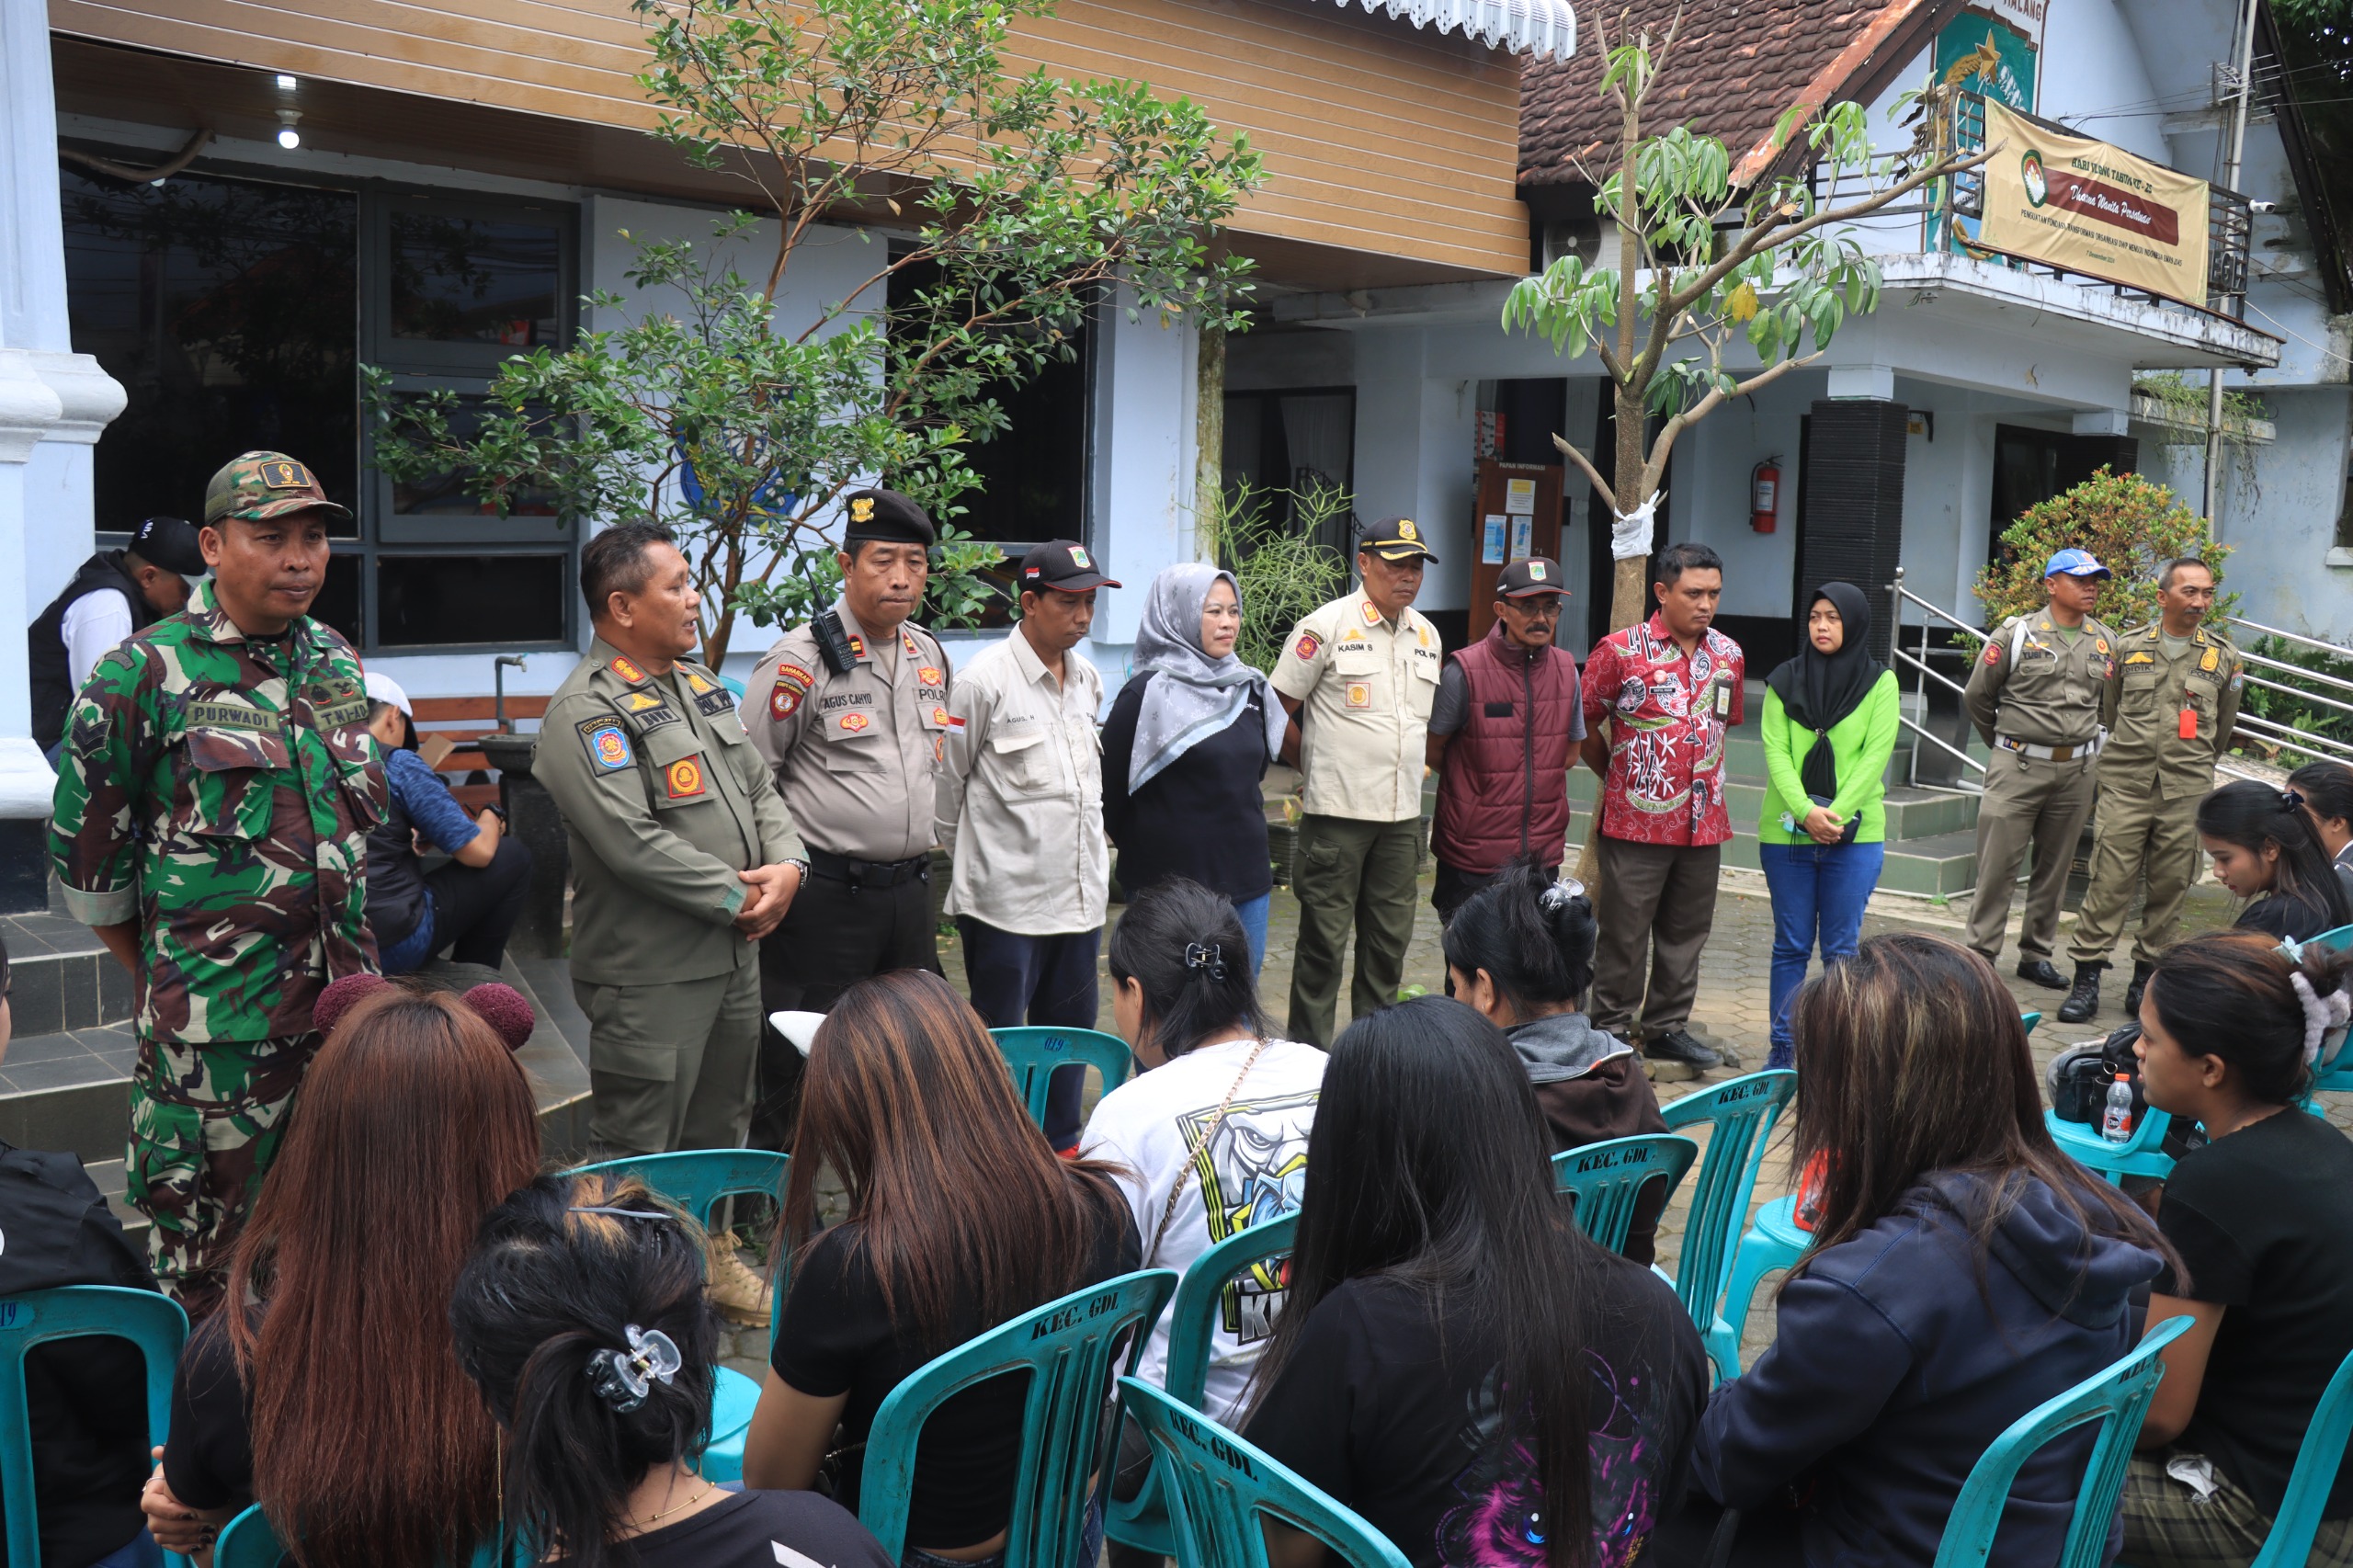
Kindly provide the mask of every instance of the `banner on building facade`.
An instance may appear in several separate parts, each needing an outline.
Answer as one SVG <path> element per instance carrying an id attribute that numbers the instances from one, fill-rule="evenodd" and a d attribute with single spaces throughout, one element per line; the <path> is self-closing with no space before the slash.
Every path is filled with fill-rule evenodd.
<path id="1" fill-rule="evenodd" d="M 2201 306 L 2207 299 L 2209 187 L 2207 182 L 2159 165 L 2105 142 L 2075 136 L 2029 120 L 1989 98 L 1985 105 L 1985 145 L 2002 148 L 1984 167 L 1983 214 L 1974 239 L 1981 246 Z"/>

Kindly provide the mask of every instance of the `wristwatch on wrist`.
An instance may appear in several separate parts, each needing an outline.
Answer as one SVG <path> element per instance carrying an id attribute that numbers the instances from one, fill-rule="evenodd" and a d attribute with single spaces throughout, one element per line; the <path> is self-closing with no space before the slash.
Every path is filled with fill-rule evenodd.
<path id="1" fill-rule="evenodd" d="M 808 859 L 801 858 L 787 858 L 779 863 L 794 868 L 799 873 L 799 882 L 805 884 L 811 875 L 811 865 Z"/>

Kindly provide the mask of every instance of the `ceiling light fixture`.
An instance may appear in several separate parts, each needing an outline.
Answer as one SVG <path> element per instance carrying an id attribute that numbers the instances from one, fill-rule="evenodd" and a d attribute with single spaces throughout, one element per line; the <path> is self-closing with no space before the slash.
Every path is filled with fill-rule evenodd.
<path id="1" fill-rule="evenodd" d="M 275 85 L 279 91 L 292 92 L 296 90 L 299 85 L 297 77 L 291 74 L 280 73 L 275 76 Z"/>
<path id="2" fill-rule="evenodd" d="M 281 148 L 290 151 L 299 149 L 301 144 L 301 134 L 295 128 L 301 116 L 300 110 L 279 109 L 277 116 L 281 120 L 281 128 L 277 134 L 277 140 Z"/>

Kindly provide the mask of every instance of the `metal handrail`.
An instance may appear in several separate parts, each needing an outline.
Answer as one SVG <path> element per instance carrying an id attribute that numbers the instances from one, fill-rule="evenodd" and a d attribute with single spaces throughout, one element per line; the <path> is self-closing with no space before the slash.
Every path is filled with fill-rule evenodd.
<path id="1" fill-rule="evenodd" d="M 2270 744 L 2320 759 L 2353 762 L 2353 745 L 2261 717 L 2242 711 L 2235 722 L 2238 726 L 2251 727 L 2260 735 L 2293 736 L 2313 744 L 2302 745 L 2287 740 L 2270 740 Z M 2332 748 L 2326 751 L 2315 750 L 2314 746 Z"/>
<path id="2" fill-rule="evenodd" d="M 2254 622 L 2245 618 L 2234 615 L 2222 618 L 2231 624 L 2243 627 L 2268 636 L 2277 637 L 2341 657 L 2353 659 L 2353 648 Z"/>
<path id="3" fill-rule="evenodd" d="M 1891 659 L 1913 668 L 1917 676 L 1913 695 L 1926 707 L 1926 681 L 1932 678 L 1954 692 L 1965 695 L 1965 687 L 1929 666 L 1928 624 L 1920 623 L 1917 653 L 1908 652 L 1902 645 L 1904 605 L 1908 601 L 1925 614 L 1981 640 L 1988 634 L 1904 586 L 1904 569 L 1898 564 L 1889 588 L 1892 597 Z M 1982 777 L 1987 765 L 1899 711 L 1899 725 L 1953 756 Z M 1909 751 L 1906 784 L 1917 788 L 1920 747 L 1915 744 Z M 1966 792 L 1981 792 L 1958 784 L 1952 787 Z"/>
<path id="4" fill-rule="evenodd" d="M 1934 669 L 1919 655 L 1892 645 L 1890 656 L 1898 662 L 1912 666 L 1927 677 L 1937 681 L 1957 694 L 1966 696 L 1966 687 Z"/>
<path id="5" fill-rule="evenodd" d="M 2245 677 L 2246 683 L 2267 690 L 2279 691 L 2310 702 L 2324 704 L 2348 713 L 2353 713 L 2353 705 L 2317 692 L 2303 691 L 2279 681 L 2248 674 Z M 2294 666 L 2274 665 L 2273 667 L 2290 668 Z M 2242 654 L 2242 657 L 2252 661 L 2250 656 Z M 2261 661 L 2268 665 L 2271 661 Z"/>

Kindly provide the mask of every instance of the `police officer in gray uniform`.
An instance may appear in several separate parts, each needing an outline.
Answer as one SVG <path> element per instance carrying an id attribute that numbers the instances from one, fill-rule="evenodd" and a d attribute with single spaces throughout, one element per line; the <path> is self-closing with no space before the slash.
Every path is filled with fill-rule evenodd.
<path id="1" fill-rule="evenodd" d="M 2030 844 L 2034 860 L 2020 941 L 2018 977 L 2059 990 L 2068 985 L 2052 963 L 2062 897 L 2082 829 L 2091 815 L 2102 696 L 2113 667 L 2115 633 L 2088 614 L 2110 570 L 2081 549 L 2064 549 L 2051 557 L 2044 574 L 2049 601 L 2041 612 L 2010 619 L 1993 631 L 1967 684 L 1963 703 L 1979 734 L 1992 747 L 1977 824 L 1977 881 L 1966 935 L 1968 945 L 1993 962 L 1999 957 L 2015 880 Z"/>
<path id="2" fill-rule="evenodd" d="M 870 488 L 847 496 L 840 599 L 811 623 L 784 634 L 764 655 L 742 702 L 743 723 L 807 840 L 812 879 L 761 953 L 763 1009 L 825 1011 L 848 985 L 875 974 L 908 967 L 938 971 L 929 883 L 929 855 L 935 840 L 935 786 L 948 734 L 959 722 L 950 713 L 949 664 L 938 642 L 908 619 L 922 601 L 936 530 L 922 508 L 896 491 Z M 797 1049 L 770 1028 L 763 1032 L 759 1096 L 751 1135 L 756 1147 L 783 1148 L 791 1135 L 802 1061 Z"/>

